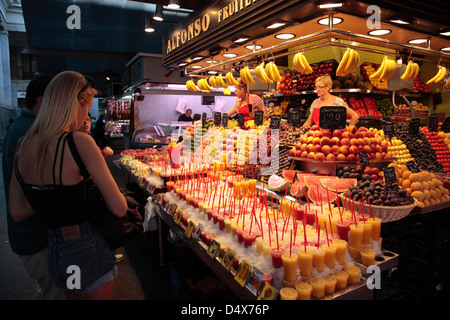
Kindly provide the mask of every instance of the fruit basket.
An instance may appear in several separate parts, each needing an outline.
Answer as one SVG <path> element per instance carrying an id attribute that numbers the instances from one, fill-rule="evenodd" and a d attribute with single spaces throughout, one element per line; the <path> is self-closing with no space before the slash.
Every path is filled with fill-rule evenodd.
<path id="1" fill-rule="evenodd" d="M 399 220 L 409 215 L 410 212 L 415 208 L 417 204 L 417 199 L 413 204 L 406 206 L 380 206 L 364 204 L 364 213 L 371 215 L 373 212 L 373 216 L 381 219 L 383 223 Z M 361 209 L 360 205 L 355 203 L 355 208 L 354 208 L 356 212 L 361 213 Z M 343 203 L 345 198 L 342 193 L 340 196 L 341 203 Z M 349 211 L 349 204 L 347 200 L 345 207 Z M 372 213 L 371 212 L 370 208 L 372 209 Z"/>

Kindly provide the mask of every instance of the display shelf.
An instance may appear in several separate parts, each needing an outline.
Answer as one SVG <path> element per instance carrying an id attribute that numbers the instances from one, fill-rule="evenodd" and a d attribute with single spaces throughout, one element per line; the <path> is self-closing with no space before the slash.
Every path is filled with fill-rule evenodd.
<path id="1" fill-rule="evenodd" d="M 448 201 L 446 202 L 434 205 L 432 205 L 420 208 L 421 207 L 416 207 L 411 211 L 410 215 L 417 215 L 426 214 L 438 211 L 444 209 L 450 208 L 450 201 Z"/>
<path id="2" fill-rule="evenodd" d="M 383 95 L 387 96 L 392 94 L 392 92 L 387 90 L 380 90 L 374 89 L 370 90 L 368 89 L 351 88 L 347 89 L 331 89 L 329 93 L 340 94 L 354 93 L 357 94 L 370 94 Z M 284 93 L 270 94 L 269 98 L 270 97 L 278 98 L 296 96 L 311 94 L 316 94 L 316 90 L 304 90 L 300 91 L 291 93 Z M 396 92 L 396 93 L 405 95 L 409 97 L 418 98 L 424 98 L 426 94 L 421 94 L 405 92 L 404 93 L 400 92 Z"/>
<path id="3" fill-rule="evenodd" d="M 382 249 L 381 255 L 377 256 L 375 259 L 375 266 L 379 267 L 381 272 L 391 269 L 397 266 L 398 264 L 399 258 L 399 254 L 395 253 L 391 251 Z M 367 277 L 371 275 L 373 273 L 367 272 L 368 267 L 364 265 L 359 261 L 355 262 L 355 263 L 360 269 L 362 274 Z"/>

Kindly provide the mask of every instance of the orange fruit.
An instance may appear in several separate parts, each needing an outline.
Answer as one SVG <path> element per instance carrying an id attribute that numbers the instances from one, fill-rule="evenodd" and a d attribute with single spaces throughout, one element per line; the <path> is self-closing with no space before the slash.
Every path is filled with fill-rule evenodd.
<path id="1" fill-rule="evenodd" d="M 423 202 L 425 206 L 427 206 L 431 205 L 429 201 L 430 200 L 424 200 Z"/>
<path id="2" fill-rule="evenodd" d="M 431 194 L 429 190 L 424 190 L 423 192 L 424 196 L 424 200 L 429 200 L 431 198 Z"/>
<path id="3" fill-rule="evenodd" d="M 403 179 L 409 179 L 409 178 L 412 173 L 410 170 L 407 170 L 403 172 L 401 176 Z"/>
<path id="4" fill-rule="evenodd" d="M 412 189 L 410 188 L 406 188 L 407 194 L 411 195 L 412 191 Z"/>
<path id="5" fill-rule="evenodd" d="M 423 190 L 428 190 L 429 189 L 429 185 L 428 182 L 424 181 L 422 182 Z"/>
<path id="6" fill-rule="evenodd" d="M 421 208 L 425 207 L 425 204 L 423 202 L 419 201 L 417 202 L 417 206 Z"/>
<path id="7" fill-rule="evenodd" d="M 420 202 L 422 202 L 424 200 L 424 196 L 423 192 L 419 191 L 413 191 L 411 194 L 411 196 L 418 200 Z"/>
<path id="8" fill-rule="evenodd" d="M 411 184 L 411 188 L 413 192 L 416 191 L 423 191 L 423 186 L 421 182 L 414 182 Z"/>
<path id="9" fill-rule="evenodd" d="M 435 190 L 430 190 L 431 197 L 430 198 L 430 203 L 431 201 L 431 200 L 435 200 L 437 198 L 437 194 Z"/>
<path id="10" fill-rule="evenodd" d="M 411 174 L 409 177 L 409 180 L 412 182 L 419 182 L 421 179 L 419 175 L 417 174 L 413 174 L 415 173 Z"/>
<path id="11" fill-rule="evenodd" d="M 401 185 L 404 189 L 412 188 L 411 187 L 411 181 L 408 179 L 404 179 Z"/>

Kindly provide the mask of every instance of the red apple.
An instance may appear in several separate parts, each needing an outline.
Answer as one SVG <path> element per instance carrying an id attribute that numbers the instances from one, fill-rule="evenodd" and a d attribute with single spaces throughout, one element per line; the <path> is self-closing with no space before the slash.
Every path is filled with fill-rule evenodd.
<path id="1" fill-rule="evenodd" d="M 350 153 L 356 155 L 357 155 L 359 151 L 357 146 L 353 145 L 352 144 L 349 148 Z"/>
<path id="2" fill-rule="evenodd" d="M 290 149 L 292 150 L 289 150 L 289 156 L 294 157 L 295 157 L 295 155 L 296 151 L 294 149 Z"/>
<path id="3" fill-rule="evenodd" d="M 314 137 L 312 143 L 315 145 L 320 145 L 321 139 L 320 137 Z"/>
<path id="4" fill-rule="evenodd" d="M 313 152 L 309 152 L 308 154 L 308 158 L 311 159 L 315 159 L 315 153 Z"/>
<path id="5" fill-rule="evenodd" d="M 322 151 L 322 146 L 319 144 L 315 145 L 314 144 L 313 151 L 315 153 L 317 153 Z"/>
<path id="6" fill-rule="evenodd" d="M 323 146 L 322 147 L 322 154 L 323 152 L 326 156 L 327 155 L 331 153 L 331 147 L 329 145 L 325 145 Z"/>
<path id="7" fill-rule="evenodd" d="M 346 145 L 344 145 L 340 147 L 340 152 L 344 155 L 348 155 L 350 152 L 349 147 Z"/>
<path id="8" fill-rule="evenodd" d="M 295 153 L 295 157 L 301 157 L 302 151 L 300 150 L 296 150 Z"/>
<path id="9" fill-rule="evenodd" d="M 331 148 L 331 153 L 335 155 L 339 154 L 340 152 L 340 147 L 337 145 L 333 145 Z"/>
<path id="10" fill-rule="evenodd" d="M 315 161 L 316 160 L 322 161 L 325 160 L 326 157 L 325 156 L 323 153 L 319 152 L 320 153 L 316 153 L 315 157 Z"/>
<path id="11" fill-rule="evenodd" d="M 303 151 L 300 156 L 302 158 L 308 158 L 308 151 Z"/>
<path id="12" fill-rule="evenodd" d="M 323 146 L 332 144 L 331 143 L 331 139 L 329 137 L 325 136 L 324 135 L 321 139 L 320 144 Z"/>
<path id="13" fill-rule="evenodd" d="M 372 152 L 372 150 L 370 146 L 368 145 L 364 145 L 364 152 L 368 154 Z"/>
<path id="14" fill-rule="evenodd" d="M 347 138 L 342 138 L 340 142 L 342 146 L 343 145 L 348 146 L 350 145 L 350 140 Z"/>
<path id="15" fill-rule="evenodd" d="M 356 157 L 354 154 L 351 153 L 346 156 L 346 161 L 350 161 L 352 162 L 356 161 L 357 158 Z"/>
<path id="16" fill-rule="evenodd" d="M 336 160 L 339 161 L 344 161 L 346 160 L 346 156 L 342 154 L 338 154 L 336 157 Z"/>
<path id="17" fill-rule="evenodd" d="M 334 154 L 330 153 L 331 154 L 326 155 L 326 161 L 334 161 L 336 158 Z"/>
<path id="18" fill-rule="evenodd" d="M 333 131 L 333 137 L 336 137 L 340 139 L 342 136 L 342 134 L 344 130 L 342 129 L 337 129 Z"/>
<path id="19" fill-rule="evenodd" d="M 330 143 L 332 145 L 338 145 L 340 143 L 340 139 L 336 137 L 332 137 L 334 138 L 331 138 Z"/>

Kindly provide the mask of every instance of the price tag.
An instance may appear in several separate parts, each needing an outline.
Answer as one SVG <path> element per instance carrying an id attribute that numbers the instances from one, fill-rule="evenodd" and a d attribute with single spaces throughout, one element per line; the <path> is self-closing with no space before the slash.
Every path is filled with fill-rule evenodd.
<path id="1" fill-rule="evenodd" d="M 279 129 L 281 122 L 281 115 L 272 115 L 270 121 L 270 129 Z"/>
<path id="2" fill-rule="evenodd" d="M 409 125 L 409 134 L 414 136 L 418 134 L 419 132 L 420 118 L 414 118 L 410 120 Z"/>
<path id="3" fill-rule="evenodd" d="M 300 127 L 301 125 L 301 121 L 300 114 L 298 109 L 291 109 L 290 112 L 290 117 L 289 121 L 292 126 L 295 127 Z"/>
<path id="4" fill-rule="evenodd" d="M 450 132 L 450 117 L 446 117 L 445 121 L 444 119 L 443 125 L 442 125 L 440 130 L 445 133 Z"/>
<path id="5" fill-rule="evenodd" d="M 393 128 L 392 119 L 388 118 L 381 118 L 382 130 L 383 128 L 384 134 L 385 136 L 390 138 L 391 137 L 393 136 L 394 132 Z"/>
<path id="6" fill-rule="evenodd" d="M 264 116 L 264 112 L 259 110 L 257 110 L 256 112 L 255 110 L 254 123 L 257 126 L 261 126 L 263 124 Z"/>
<path id="7" fill-rule="evenodd" d="M 340 106 L 325 106 L 320 108 L 319 127 L 323 129 L 344 129 L 346 126 L 346 120 L 347 114 L 346 107 Z"/>
<path id="8" fill-rule="evenodd" d="M 223 113 L 222 116 L 222 125 L 225 129 L 228 125 L 228 113 Z"/>
<path id="9" fill-rule="evenodd" d="M 206 123 L 207 118 L 207 114 L 206 113 L 202 113 L 202 125 L 203 127 Z"/>
<path id="10" fill-rule="evenodd" d="M 243 113 L 239 113 L 238 112 L 237 117 L 238 126 L 242 128 L 243 126 L 244 128 L 244 115 Z"/>
<path id="11" fill-rule="evenodd" d="M 434 113 L 429 115 L 428 124 L 428 130 L 431 132 L 436 132 L 438 131 L 438 127 L 439 115 L 436 113 Z"/>
<path id="12" fill-rule="evenodd" d="M 211 242 L 210 246 L 208 247 L 207 254 L 213 259 L 215 259 L 216 256 L 219 251 L 220 247 L 220 243 L 213 239 Z"/>
<path id="13" fill-rule="evenodd" d="M 396 183 L 397 183 L 397 181 L 395 173 L 395 169 L 392 167 L 386 167 L 383 169 L 384 173 L 385 181 L 386 185 L 390 185 Z"/>
<path id="14" fill-rule="evenodd" d="M 414 161 L 410 161 L 406 162 L 406 165 L 412 173 L 417 173 L 421 172 L 421 170 Z"/>
<path id="15" fill-rule="evenodd" d="M 360 164 L 366 167 L 367 166 L 369 166 L 369 158 L 367 154 L 363 152 L 360 152 L 359 150 L 359 160 Z"/>
<path id="16" fill-rule="evenodd" d="M 222 120 L 221 115 L 221 113 L 219 112 L 215 112 L 214 115 L 214 125 L 218 126 L 220 125 Z"/>

